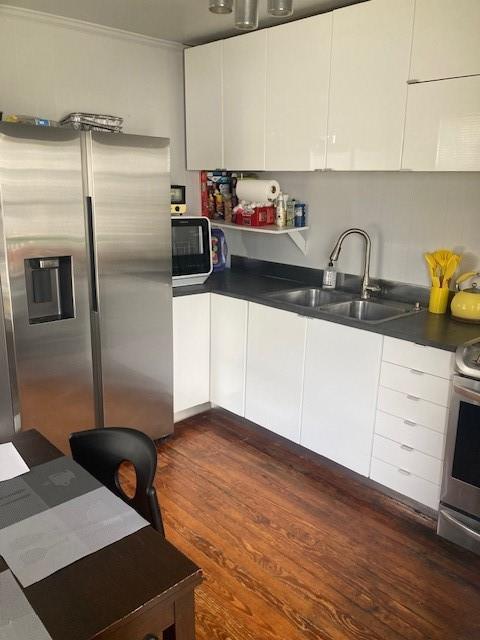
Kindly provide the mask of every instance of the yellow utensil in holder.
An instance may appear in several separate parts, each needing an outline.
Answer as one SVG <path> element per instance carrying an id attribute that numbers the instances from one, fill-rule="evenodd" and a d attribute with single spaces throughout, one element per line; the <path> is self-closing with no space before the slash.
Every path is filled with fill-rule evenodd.
<path id="1" fill-rule="evenodd" d="M 430 291 L 429 306 L 428 308 L 429 312 L 436 314 L 445 314 L 447 310 L 449 295 L 449 289 L 444 287 L 432 287 Z"/>

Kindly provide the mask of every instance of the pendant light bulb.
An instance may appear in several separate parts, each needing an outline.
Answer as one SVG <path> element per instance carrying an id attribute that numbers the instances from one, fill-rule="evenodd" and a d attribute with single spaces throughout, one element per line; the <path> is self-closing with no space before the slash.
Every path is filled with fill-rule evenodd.
<path id="1" fill-rule="evenodd" d="M 228 14 L 232 12 L 233 4 L 233 0 L 209 0 L 209 8 L 210 12 L 217 14 Z"/>
<path id="2" fill-rule="evenodd" d="M 257 29 L 258 25 L 258 0 L 235 0 L 235 27 L 240 30 L 248 31 Z"/>
<path id="3" fill-rule="evenodd" d="M 268 13 L 273 16 L 278 17 L 287 17 L 293 15 L 293 0 L 268 0 Z"/>

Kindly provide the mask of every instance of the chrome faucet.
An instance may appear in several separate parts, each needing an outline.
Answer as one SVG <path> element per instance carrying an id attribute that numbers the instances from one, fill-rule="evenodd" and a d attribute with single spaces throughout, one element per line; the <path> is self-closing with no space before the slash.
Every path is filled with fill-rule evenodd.
<path id="1" fill-rule="evenodd" d="M 353 234 L 357 234 L 363 237 L 365 241 L 365 248 L 364 271 L 361 289 L 361 299 L 364 300 L 368 299 L 371 292 L 380 292 L 381 288 L 379 286 L 370 284 L 370 277 L 369 272 L 370 268 L 371 242 L 370 236 L 364 230 L 357 228 L 352 228 L 345 231 L 340 235 L 330 256 L 330 262 L 335 262 L 338 260 L 344 239 L 349 235 Z"/>

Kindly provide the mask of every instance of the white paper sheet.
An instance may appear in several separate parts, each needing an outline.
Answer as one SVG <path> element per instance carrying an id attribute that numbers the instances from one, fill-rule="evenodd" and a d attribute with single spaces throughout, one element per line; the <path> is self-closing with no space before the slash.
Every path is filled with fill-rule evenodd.
<path id="1" fill-rule="evenodd" d="M 29 468 L 12 443 L 6 443 L 4 444 L 0 444 L 0 481 L 7 480 L 28 472 Z"/>
<path id="2" fill-rule="evenodd" d="M 113 543 L 150 524 L 107 488 L 102 487 L 0 530 L 0 554 L 24 588 L 71 564 L 77 560 Z"/>
<path id="3" fill-rule="evenodd" d="M 0 640 L 52 640 L 44 626 L 17 583 L 11 572 L 8 570 L 0 573 Z"/>

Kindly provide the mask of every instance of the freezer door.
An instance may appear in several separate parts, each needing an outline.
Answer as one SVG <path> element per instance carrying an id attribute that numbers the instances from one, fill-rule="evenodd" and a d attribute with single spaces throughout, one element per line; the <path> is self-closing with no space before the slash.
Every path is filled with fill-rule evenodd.
<path id="1" fill-rule="evenodd" d="M 93 222 L 95 234 L 96 269 L 101 353 L 102 381 L 104 426 L 124 426 L 137 428 L 157 439 L 173 431 L 172 382 L 172 317 L 169 141 L 165 139 L 96 133 L 88 133 L 91 144 L 87 140 L 93 208 Z"/>
<path id="2" fill-rule="evenodd" d="M 7 345 L 12 383 L 14 411 L 22 429 L 37 428 L 62 450 L 68 450 L 68 435 L 71 431 L 94 427 L 94 413 L 88 284 L 86 269 L 85 227 L 80 138 L 75 131 L 25 126 L 2 123 L 0 127 L 0 163 L 1 223 L 4 242 L 0 242 L 0 262 Z"/>

